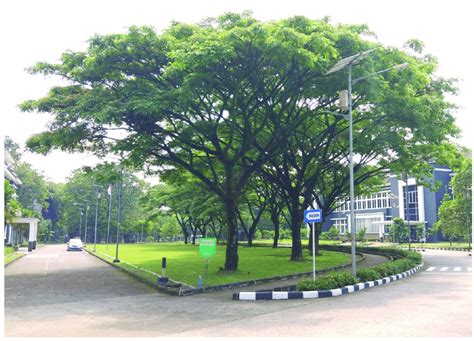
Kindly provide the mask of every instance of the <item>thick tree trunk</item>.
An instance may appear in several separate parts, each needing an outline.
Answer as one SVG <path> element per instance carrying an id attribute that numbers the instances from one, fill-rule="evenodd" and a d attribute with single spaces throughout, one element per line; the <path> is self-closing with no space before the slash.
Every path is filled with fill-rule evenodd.
<path id="1" fill-rule="evenodd" d="M 238 210 L 236 215 L 238 219 L 239 222 L 240 220 L 240 225 L 247 239 L 248 246 L 252 246 L 252 238 L 251 233 L 246 227 L 245 221 L 243 220 L 242 216 Z"/>
<path id="2" fill-rule="evenodd" d="M 290 213 L 291 215 L 291 219 L 292 241 L 292 246 L 291 261 L 299 261 L 303 260 L 302 246 L 301 241 L 301 236 L 300 229 L 302 221 L 302 214 L 300 218 L 300 216 L 296 214 L 293 214 L 296 212 L 294 211 Z"/>
<path id="3" fill-rule="evenodd" d="M 300 205 L 299 201 L 300 191 L 299 187 L 292 189 L 291 193 L 288 193 L 290 197 L 290 204 L 288 208 L 288 212 L 290 216 L 290 226 L 292 233 L 292 248 L 291 257 L 290 261 L 299 261 L 303 260 L 303 256 L 301 240 L 301 228 L 303 221 L 303 216 L 304 212 L 300 209 Z"/>
<path id="4" fill-rule="evenodd" d="M 278 214 L 276 214 L 272 212 L 271 217 L 271 221 L 273 222 L 274 228 L 274 235 L 273 244 L 273 248 L 277 248 L 278 247 L 278 243 L 280 232 L 280 226 Z"/>
<path id="5" fill-rule="evenodd" d="M 192 244 L 195 245 L 196 243 L 196 237 L 197 231 L 197 227 L 191 227 L 193 235 L 192 238 Z"/>
<path id="6" fill-rule="evenodd" d="M 238 267 L 238 233 L 237 226 L 238 228 L 237 217 L 237 203 L 236 196 L 231 196 L 225 199 L 226 218 L 227 226 L 227 239 L 226 256 L 224 268 L 225 271 L 236 271 Z"/>

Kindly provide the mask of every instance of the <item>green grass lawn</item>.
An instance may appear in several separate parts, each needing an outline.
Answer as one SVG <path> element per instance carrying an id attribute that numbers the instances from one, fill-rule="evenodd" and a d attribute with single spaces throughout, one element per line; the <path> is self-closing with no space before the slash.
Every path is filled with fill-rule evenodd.
<path id="1" fill-rule="evenodd" d="M 6 265 L 13 261 L 14 260 L 24 255 L 24 254 L 14 252 L 13 247 L 4 247 L 4 265 Z"/>
<path id="2" fill-rule="evenodd" d="M 239 268 L 237 272 L 226 273 L 218 270 L 224 265 L 225 257 L 225 246 L 218 244 L 216 255 L 209 260 L 208 280 L 206 285 L 216 285 L 299 273 L 312 271 L 312 258 L 308 256 L 307 250 L 304 250 L 305 260 L 300 262 L 290 262 L 291 248 L 253 247 L 239 247 Z M 119 259 L 141 268 L 161 274 L 161 263 L 162 257 L 167 257 L 167 277 L 173 280 L 188 284 L 193 287 L 197 286 L 198 275 L 202 275 L 204 282 L 205 260 L 198 255 L 198 246 L 188 245 L 177 243 L 153 243 L 151 244 L 124 244 L 119 246 Z M 322 251 L 320 255 L 316 257 L 316 269 L 319 270 L 338 265 L 350 263 L 350 254 L 336 252 Z M 97 246 L 98 252 L 115 257 L 115 245 L 108 245 L 108 251 L 103 243 Z M 92 250 L 92 245 L 88 245 L 88 249 Z"/>
<path id="3" fill-rule="evenodd" d="M 9 246 L 5 246 L 4 249 L 4 256 L 10 255 L 14 253 L 13 247 Z"/>
<path id="4" fill-rule="evenodd" d="M 13 253 L 15 254 L 10 254 L 4 257 L 4 265 L 6 265 L 10 263 L 14 260 L 23 256 L 24 256 L 24 254 L 18 253 Z"/>

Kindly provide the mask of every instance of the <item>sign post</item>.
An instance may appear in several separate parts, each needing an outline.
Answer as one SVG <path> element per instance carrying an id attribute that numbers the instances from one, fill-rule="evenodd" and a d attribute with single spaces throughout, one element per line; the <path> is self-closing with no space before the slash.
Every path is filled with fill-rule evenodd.
<path id="1" fill-rule="evenodd" d="M 312 223 L 312 244 L 313 276 L 313 282 L 315 279 L 315 272 L 316 268 L 315 259 L 316 255 L 315 254 L 315 223 L 317 222 L 321 222 L 322 220 L 322 211 L 319 209 L 315 209 L 313 210 L 305 210 L 304 213 L 304 221 L 309 224 Z"/>
<path id="2" fill-rule="evenodd" d="M 216 248 L 217 240 L 216 238 L 201 238 L 199 242 L 199 256 L 202 257 L 206 258 L 205 277 L 205 282 L 204 286 L 207 285 L 208 275 L 208 268 L 209 258 L 214 256 L 216 252 Z"/>

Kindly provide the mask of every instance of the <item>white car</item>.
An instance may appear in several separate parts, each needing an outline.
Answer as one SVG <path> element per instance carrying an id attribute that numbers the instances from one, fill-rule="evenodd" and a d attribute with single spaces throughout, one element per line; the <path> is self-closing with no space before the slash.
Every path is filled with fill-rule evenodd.
<path id="1" fill-rule="evenodd" d="M 71 251 L 76 250 L 82 251 L 83 245 L 82 241 L 79 239 L 70 239 L 68 243 L 67 244 L 67 251 Z"/>

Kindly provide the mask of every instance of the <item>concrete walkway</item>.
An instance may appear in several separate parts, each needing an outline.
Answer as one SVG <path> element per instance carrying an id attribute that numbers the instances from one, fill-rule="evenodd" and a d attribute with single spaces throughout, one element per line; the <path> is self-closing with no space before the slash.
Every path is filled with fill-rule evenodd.
<path id="1" fill-rule="evenodd" d="M 48 245 L 28 254 L 5 268 L 5 312 L 6 316 L 12 308 L 26 308 L 30 306 L 63 303 L 71 303 L 76 304 L 86 300 L 154 293 L 154 290 L 82 251 L 66 251 L 66 244 L 61 245 Z"/>

